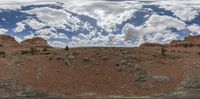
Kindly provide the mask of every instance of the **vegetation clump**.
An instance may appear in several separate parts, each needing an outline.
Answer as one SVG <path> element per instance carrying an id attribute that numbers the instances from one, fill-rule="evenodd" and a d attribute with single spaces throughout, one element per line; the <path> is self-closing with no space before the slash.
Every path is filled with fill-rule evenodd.
<path id="1" fill-rule="evenodd" d="M 26 55 L 24 54 L 30 54 L 30 51 L 28 50 L 22 50 L 21 53 L 22 54 Z"/>
<path id="2" fill-rule="evenodd" d="M 165 52 L 168 51 L 164 48 L 166 47 L 161 47 L 161 52 L 162 56 L 165 56 Z"/>
<path id="3" fill-rule="evenodd" d="M 65 50 L 68 51 L 69 49 L 68 45 L 67 47 L 66 45 Z"/>
<path id="4" fill-rule="evenodd" d="M 7 54 L 3 51 L 0 51 L 0 57 L 5 57 L 6 55 Z"/>
<path id="5" fill-rule="evenodd" d="M 37 51 L 37 49 L 35 47 L 31 47 L 30 50 L 30 52 L 33 56 Z"/>
<path id="6" fill-rule="evenodd" d="M 48 50 L 46 47 L 42 49 L 43 52 L 47 52 Z"/>

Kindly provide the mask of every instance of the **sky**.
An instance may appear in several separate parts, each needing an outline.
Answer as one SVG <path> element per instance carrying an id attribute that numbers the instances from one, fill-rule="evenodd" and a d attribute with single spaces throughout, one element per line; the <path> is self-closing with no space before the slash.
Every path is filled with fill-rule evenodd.
<path id="1" fill-rule="evenodd" d="M 41 37 L 48 41 L 49 44 L 56 47 L 65 47 L 66 45 L 72 47 L 99 46 L 106 46 L 111 47 L 115 46 L 120 47 L 133 47 L 138 46 L 143 43 L 169 43 L 173 40 L 183 40 L 185 36 L 192 35 L 200 35 L 200 17 L 199 13 L 200 9 L 200 0 L 131 0 L 0 0 L 0 35 L 9 35 L 15 38 L 18 42 L 35 37 Z"/>

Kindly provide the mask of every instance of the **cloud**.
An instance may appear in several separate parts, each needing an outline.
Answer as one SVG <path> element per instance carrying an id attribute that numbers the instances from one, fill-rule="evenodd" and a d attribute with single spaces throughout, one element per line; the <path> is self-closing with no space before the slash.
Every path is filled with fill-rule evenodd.
<path id="1" fill-rule="evenodd" d="M 40 37 L 41 37 L 47 40 L 52 39 L 68 39 L 68 37 L 63 33 L 58 33 L 56 29 L 54 28 L 44 28 L 46 29 L 42 29 L 35 32 L 35 36 Z"/>
<path id="2" fill-rule="evenodd" d="M 39 20 L 44 24 L 48 26 L 60 29 L 65 29 L 66 27 L 66 25 L 71 27 L 74 30 L 78 30 L 79 27 L 77 26 L 80 22 L 80 20 L 78 18 L 74 17 L 69 13 L 62 9 L 55 9 L 47 7 L 43 7 L 39 8 L 36 8 L 31 10 L 25 11 L 26 13 L 36 15 Z"/>
<path id="3" fill-rule="evenodd" d="M 64 43 L 61 41 L 51 41 L 47 43 L 50 43 L 48 44 L 55 47 L 59 47 L 64 48 L 66 45 L 66 43 Z"/>
<path id="4" fill-rule="evenodd" d="M 66 9 L 75 13 L 77 13 L 89 16 L 96 19 L 97 21 L 97 25 L 99 26 L 108 32 L 111 32 L 116 30 L 116 26 L 129 19 L 132 17 L 133 17 L 133 13 L 142 7 L 137 1 L 123 2 L 112 2 L 101 0 L 96 1 L 92 0 L 89 0 L 79 3 L 78 2 L 74 0 L 72 1 L 67 1 L 66 4 L 68 6 L 65 6 Z M 76 4 L 78 3 L 78 5 Z"/>
<path id="5" fill-rule="evenodd" d="M 0 29 L 0 35 L 3 35 L 7 33 L 9 31 L 7 29 L 1 28 Z"/>
<path id="6" fill-rule="evenodd" d="M 177 38 L 180 34 L 177 32 L 172 31 L 172 28 L 178 31 L 186 29 L 190 30 L 194 34 L 200 34 L 199 32 L 200 30 L 199 25 L 196 24 L 186 27 L 185 21 L 190 21 L 196 18 L 199 12 L 200 6 L 200 2 L 197 0 L 158 0 L 26 0 L 28 1 L 20 0 L 0 0 L 0 8 L 5 9 L 14 9 L 19 11 L 22 6 L 33 5 L 49 4 L 53 4 L 64 8 L 60 9 L 48 6 L 34 7 L 29 8 L 31 9 L 20 11 L 24 13 L 28 14 L 31 18 L 22 20 L 22 21 L 17 23 L 17 26 L 14 30 L 14 32 L 21 32 L 25 29 L 25 25 L 31 27 L 35 32 L 27 35 L 22 38 L 18 38 L 19 40 L 29 38 L 36 36 L 44 38 L 49 41 L 53 45 L 64 46 L 65 44 L 59 39 L 71 40 L 69 45 L 76 46 L 114 46 L 112 45 L 121 46 L 133 46 L 138 45 L 145 42 L 150 42 L 167 43 Z M 152 12 L 150 7 L 148 11 L 151 13 L 144 16 L 148 19 L 140 26 L 136 26 L 131 23 L 138 20 L 132 20 L 137 11 L 145 11 L 142 5 L 158 5 L 158 7 L 162 8 L 171 12 L 175 16 L 161 15 L 155 15 L 156 12 Z M 81 16 L 77 16 L 73 14 L 88 16 L 96 21 L 95 22 L 85 19 L 81 21 Z M 97 27 L 106 31 L 106 33 L 99 33 L 102 31 L 95 29 Z M 9 31 L 1 30 L 0 29 L 0 34 L 4 34 Z M 131 22 L 123 23 L 130 19 Z M 65 31 L 63 32 L 59 32 L 59 29 Z M 118 24 L 119 26 L 124 28 L 117 28 Z M 56 39 L 56 41 L 51 41 L 52 39 Z M 85 32 L 83 34 L 81 30 Z M 71 33 L 73 34 L 68 34 L 68 32 Z M 96 25 L 92 26 L 94 24 L 98 24 Z M 86 33 L 84 30 L 87 30 Z M 63 3 L 56 3 L 61 2 Z"/>
<path id="7" fill-rule="evenodd" d="M 25 27 L 25 24 L 21 22 L 16 23 L 17 27 L 12 31 L 17 32 L 19 32 L 17 33 L 24 31 Z"/>
<path id="8" fill-rule="evenodd" d="M 24 22 L 33 29 L 36 30 L 38 30 L 44 28 L 46 25 L 34 19 L 27 19 L 29 20 L 25 20 Z"/>
<path id="9" fill-rule="evenodd" d="M 196 18 L 196 17 L 199 13 L 197 10 L 189 5 L 166 5 L 168 6 L 165 5 L 160 7 L 162 8 L 166 8 L 164 9 L 169 10 L 173 12 L 175 16 L 176 16 L 182 20 L 185 21 L 190 21 Z"/>
<path id="10" fill-rule="evenodd" d="M 124 37 L 126 41 L 129 40 L 136 40 L 140 38 L 141 38 L 141 36 L 143 33 L 141 28 L 140 27 L 136 27 L 133 25 L 128 23 L 128 24 L 125 25 L 122 30 L 122 33 L 124 33 Z"/>
<path id="11" fill-rule="evenodd" d="M 123 29 L 122 32 L 124 34 L 124 38 L 126 41 L 129 40 L 134 41 L 136 45 L 139 45 L 145 42 L 160 43 L 168 43 L 172 40 L 175 40 L 178 34 L 171 31 L 171 28 L 174 28 L 178 30 L 179 31 L 183 29 L 185 29 L 186 24 L 178 19 L 167 16 L 152 15 L 145 23 L 141 26 L 136 27 L 130 24 L 126 24 Z"/>
<path id="12" fill-rule="evenodd" d="M 196 24 L 192 24 L 194 25 L 191 25 L 187 27 L 192 33 L 190 34 L 195 35 L 193 34 L 197 35 L 200 35 L 200 26 Z"/>
<path id="13" fill-rule="evenodd" d="M 161 16 L 157 15 L 153 15 L 145 22 L 145 26 L 143 26 L 145 29 L 145 31 L 150 33 L 153 32 L 162 32 L 169 29 L 174 28 L 176 28 L 178 30 L 185 29 L 183 28 L 187 25 L 185 23 L 175 18 L 168 16 Z"/>
<path id="14" fill-rule="evenodd" d="M 23 40 L 23 39 L 16 36 L 14 36 L 15 40 L 18 42 L 24 41 Z"/>

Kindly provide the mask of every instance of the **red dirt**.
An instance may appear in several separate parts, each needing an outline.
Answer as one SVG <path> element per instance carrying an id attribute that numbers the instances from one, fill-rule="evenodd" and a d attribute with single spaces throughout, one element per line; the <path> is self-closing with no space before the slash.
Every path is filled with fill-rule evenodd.
<path id="1" fill-rule="evenodd" d="M 23 90 L 29 86 L 36 92 L 42 92 L 48 94 L 56 94 L 68 97 L 111 97 L 121 96 L 125 97 L 142 96 L 148 96 L 152 97 L 157 96 L 178 96 L 182 95 L 191 96 L 196 96 L 200 93 L 193 90 L 198 89 L 198 86 L 186 87 L 181 84 L 185 82 L 188 84 L 200 84 L 200 79 L 199 75 L 200 65 L 198 52 L 200 51 L 200 47 L 196 46 L 186 48 L 181 46 L 175 47 L 165 45 L 165 48 L 167 51 L 165 56 L 162 56 L 160 50 L 161 46 L 145 46 L 145 43 L 142 47 L 136 48 L 104 48 L 100 47 L 94 48 L 70 48 L 70 50 L 66 51 L 63 49 L 52 48 L 48 48 L 48 52 L 51 53 L 46 55 L 36 54 L 33 55 L 29 54 L 22 55 L 24 54 L 18 53 L 22 50 L 28 50 L 27 46 L 23 47 L 0 47 L 0 51 L 1 50 L 6 52 L 6 57 L 0 57 L 0 79 L 3 81 L 10 81 L 16 87 L 11 90 L 18 92 L 19 90 Z M 163 77 L 161 81 L 158 79 L 156 80 L 152 77 Z M 139 72 L 143 78 L 139 77 L 139 81 L 136 80 Z M 192 79 L 188 78 L 188 75 L 192 75 Z M 174 94 L 176 93 L 180 93 L 183 92 L 183 94 Z M 189 82 L 193 80 L 197 82 Z M 46 43 L 41 43 L 46 46 Z M 123 62 L 123 61 L 125 61 L 125 66 Z M 1 85 L 1 80 L 0 81 L 0 87 Z"/>

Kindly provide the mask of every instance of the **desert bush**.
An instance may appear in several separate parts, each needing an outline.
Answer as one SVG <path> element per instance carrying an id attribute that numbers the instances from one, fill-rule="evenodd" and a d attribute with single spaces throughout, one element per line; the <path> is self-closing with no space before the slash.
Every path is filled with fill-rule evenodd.
<path id="1" fill-rule="evenodd" d="M 1 45 L 0 43 L 0 47 L 3 47 L 2 43 Z"/>
<path id="2" fill-rule="evenodd" d="M 165 56 L 165 52 L 168 51 L 164 48 L 166 47 L 161 47 L 161 50 L 162 56 Z"/>
<path id="3" fill-rule="evenodd" d="M 48 50 L 46 47 L 42 49 L 43 52 L 47 52 Z"/>
<path id="4" fill-rule="evenodd" d="M 6 55 L 7 54 L 3 51 L 0 51 L 0 57 L 5 57 Z"/>
<path id="5" fill-rule="evenodd" d="M 66 51 L 70 49 L 69 48 L 67 45 L 65 48 Z"/>
<path id="6" fill-rule="evenodd" d="M 198 55 L 200 55 L 200 52 L 198 52 Z"/>
<path id="7" fill-rule="evenodd" d="M 32 53 L 28 50 L 23 50 L 22 49 L 21 54 L 29 54 Z"/>
<path id="8" fill-rule="evenodd" d="M 31 47 L 30 50 L 30 52 L 33 56 L 37 51 L 37 49 L 35 47 Z"/>
<path id="9" fill-rule="evenodd" d="M 146 82 L 148 79 L 148 75 L 147 71 L 141 68 L 137 68 L 135 71 L 134 75 L 135 81 L 140 82 Z"/>
<path id="10" fill-rule="evenodd" d="M 65 65 L 70 65 L 70 61 L 67 59 L 65 59 L 64 62 Z"/>
<path id="11" fill-rule="evenodd" d="M 158 83 L 164 84 L 170 81 L 170 78 L 167 76 L 152 76 L 152 80 L 156 81 Z"/>

